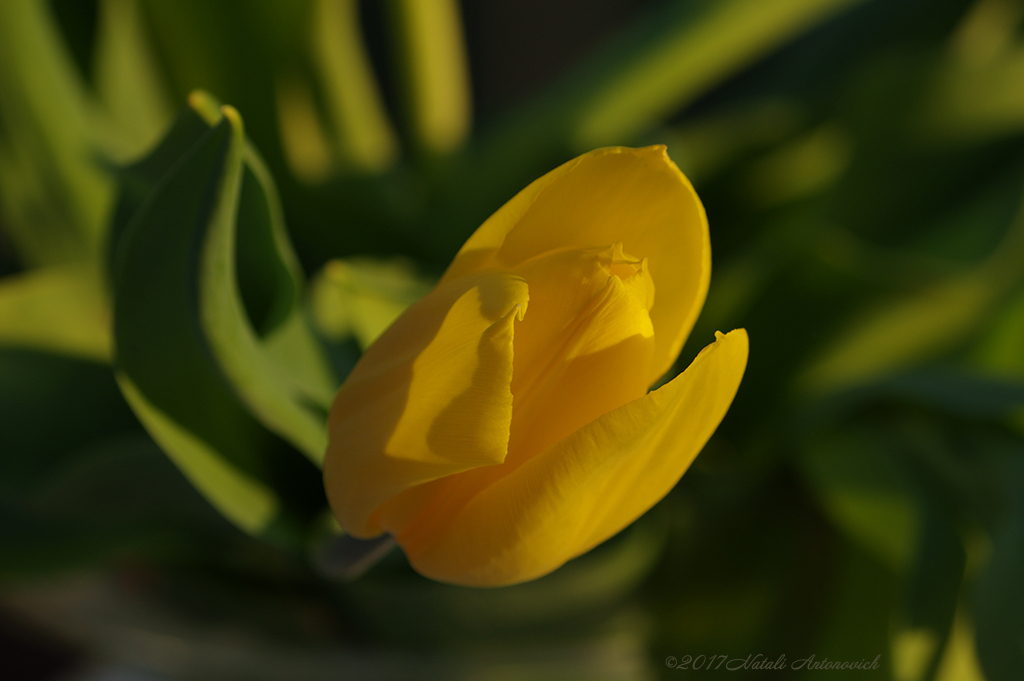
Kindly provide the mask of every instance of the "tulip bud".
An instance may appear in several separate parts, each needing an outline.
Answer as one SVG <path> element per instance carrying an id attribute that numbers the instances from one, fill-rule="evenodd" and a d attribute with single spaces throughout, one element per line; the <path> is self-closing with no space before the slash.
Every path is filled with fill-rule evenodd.
<path id="1" fill-rule="evenodd" d="M 533 182 L 481 226 L 459 253 L 435 290 L 408 309 L 365 353 L 332 403 L 324 474 L 329 500 L 344 530 L 363 539 L 390 532 L 419 572 L 440 581 L 477 586 L 507 585 L 539 577 L 615 534 L 660 500 L 673 487 L 716 428 L 736 392 L 746 364 L 747 342 L 743 329 L 716 338 L 682 375 L 650 394 L 646 390 L 671 367 L 703 304 L 711 272 L 706 216 L 693 188 L 660 146 L 643 149 L 611 148 L 587 153 Z"/>

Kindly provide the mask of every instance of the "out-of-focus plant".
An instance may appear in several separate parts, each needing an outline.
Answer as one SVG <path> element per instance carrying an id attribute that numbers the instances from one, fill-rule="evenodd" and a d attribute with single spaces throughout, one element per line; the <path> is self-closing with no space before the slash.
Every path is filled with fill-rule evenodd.
<path id="1" fill-rule="evenodd" d="M 139 641 L 183 640 L 192 653 L 161 672 L 188 678 L 235 659 L 239 676 L 338 674 L 401 677 L 652 678 L 670 655 L 767 653 L 857 660 L 881 654 L 883 678 L 1015 680 L 1024 666 L 1024 469 L 1024 284 L 1021 280 L 1024 134 L 1020 29 L 1024 8 L 1018 0 L 812 0 L 657 2 L 545 91 L 507 111 L 474 114 L 465 54 L 487 39 L 471 18 L 487 4 L 466 6 L 466 44 L 456 2 L 116 0 L 80 3 L 13 0 L 0 3 L 0 565 L 4 600 L 107 658 L 142 664 Z M 684 355 L 691 358 L 716 328 L 746 327 L 758 342 L 733 409 L 677 489 L 622 536 L 534 583 L 484 593 L 433 584 L 415 576 L 394 551 L 360 580 L 342 584 L 387 549 L 336 540 L 316 465 L 329 395 L 373 338 L 425 291 L 476 226 L 524 184 L 593 146 L 665 144 L 705 201 L 711 226 L 716 281 Z M 94 578 L 87 589 L 25 580 L 85 567 L 111 569 L 123 579 Z M 267 635 L 302 643 L 301 665 L 265 643 Z M 208 636 L 213 619 L 237 630 L 229 642 Z M 83 6 L 96 9 L 95 23 L 73 21 Z"/>

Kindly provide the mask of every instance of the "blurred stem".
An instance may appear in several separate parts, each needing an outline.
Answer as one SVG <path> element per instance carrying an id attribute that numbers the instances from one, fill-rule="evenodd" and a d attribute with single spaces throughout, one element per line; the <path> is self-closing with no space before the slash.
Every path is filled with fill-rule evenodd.
<path id="1" fill-rule="evenodd" d="M 427 152 L 441 154 L 453 151 L 463 144 L 470 130 L 472 101 L 470 91 L 469 74 L 458 0 L 393 0 L 391 4 L 400 61 L 406 86 L 412 134 L 416 143 Z"/>
<path id="2" fill-rule="evenodd" d="M 336 534 L 320 542 L 313 550 L 312 560 L 315 567 L 321 575 L 328 579 L 347 582 L 357 579 L 368 571 L 396 547 L 396 541 L 389 535 L 385 534 L 376 538 L 365 540 L 356 538 L 346 534 Z"/>
<path id="3" fill-rule="evenodd" d="M 334 127 L 341 165 L 362 171 L 374 173 L 384 171 L 394 163 L 398 150 L 397 140 L 391 126 L 361 37 L 357 0 L 315 0 L 312 24 L 313 59 L 319 71 L 320 79 Z"/>

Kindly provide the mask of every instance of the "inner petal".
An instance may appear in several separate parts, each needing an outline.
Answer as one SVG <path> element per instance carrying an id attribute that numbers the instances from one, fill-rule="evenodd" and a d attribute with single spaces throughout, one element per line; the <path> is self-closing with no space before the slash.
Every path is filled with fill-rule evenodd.
<path id="1" fill-rule="evenodd" d="M 570 250 L 545 254 L 522 264 L 513 271 L 527 282 L 531 295 L 531 309 L 516 329 L 512 386 L 513 413 L 506 467 L 517 466 L 592 420 L 646 393 L 654 344 L 654 332 L 648 312 L 654 301 L 654 288 L 645 261 L 629 256 L 619 243 L 603 248 Z"/>
<path id="2" fill-rule="evenodd" d="M 511 388 L 513 401 L 508 453 L 503 464 L 479 467 L 416 487 L 392 499 L 379 510 L 380 525 L 397 535 L 407 553 L 429 546 L 455 514 L 483 489 L 586 424 L 646 393 L 654 350 L 653 328 L 648 312 L 654 301 L 654 288 L 645 261 L 624 253 L 620 243 L 606 247 L 552 251 L 528 260 L 512 271 L 529 286 L 530 305 L 523 319 L 516 324 Z"/>

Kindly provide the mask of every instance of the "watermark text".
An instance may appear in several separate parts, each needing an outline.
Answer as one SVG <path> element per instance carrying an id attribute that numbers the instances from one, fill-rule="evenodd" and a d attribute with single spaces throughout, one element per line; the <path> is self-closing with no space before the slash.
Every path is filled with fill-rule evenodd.
<path id="1" fill-rule="evenodd" d="M 729 671 L 748 670 L 777 670 L 786 669 L 803 670 L 874 670 L 879 668 L 881 655 L 876 655 L 873 660 L 863 659 L 854 661 L 848 660 L 831 660 L 827 657 L 819 659 L 814 655 L 789 661 L 784 653 L 776 657 L 770 657 L 759 653 L 750 654 L 745 657 L 731 657 L 727 655 L 712 655 L 700 654 L 695 656 L 685 655 L 680 657 L 668 656 L 665 660 L 666 666 L 672 669 L 689 670 L 725 670 Z"/>

